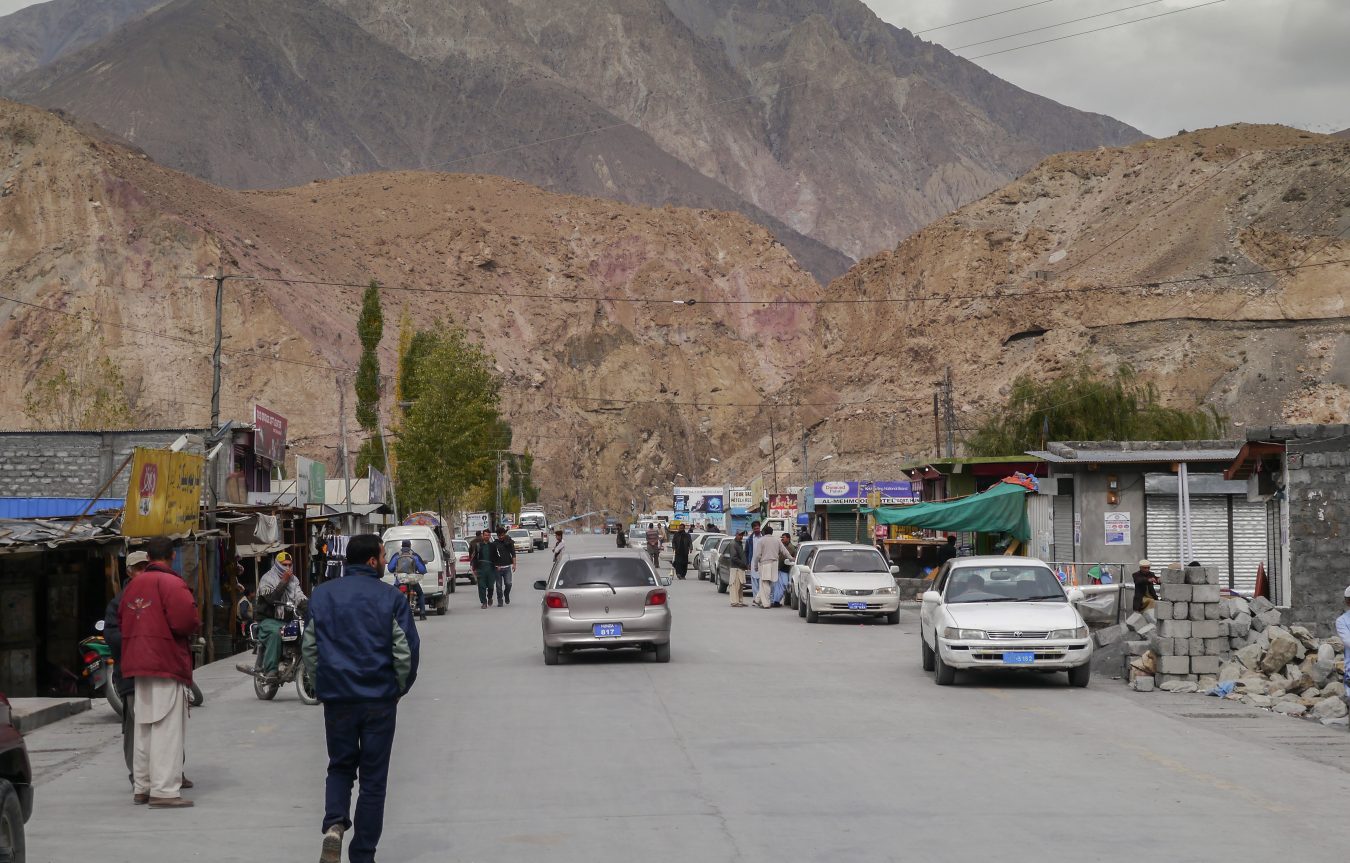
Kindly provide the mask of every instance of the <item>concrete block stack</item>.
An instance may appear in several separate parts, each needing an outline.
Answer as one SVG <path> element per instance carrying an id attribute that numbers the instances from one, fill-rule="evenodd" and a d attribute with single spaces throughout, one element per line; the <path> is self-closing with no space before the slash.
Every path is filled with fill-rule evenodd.
<path id="1" fill-rule="evenodd" d="M 1127 647 L 1127 652 L 1137 655 L 1152 654 L 1152 662 L 1132 663 L 1132 678 L 1152 676 L 1159 690 L 1174 691 L 1216 676 L 1231 652 L 1231 621 L 1224 616 L 1217 573 L 1205 567 L 1186 567 L 1173 566 L 1159 572 L 1159 599 L 1148 615 L 1132 615 L 1126 624 L 1136 637 L 1130 640 L 1140 647 Z M 1133 673 L 1152 670 L 1152 675 Z"/>

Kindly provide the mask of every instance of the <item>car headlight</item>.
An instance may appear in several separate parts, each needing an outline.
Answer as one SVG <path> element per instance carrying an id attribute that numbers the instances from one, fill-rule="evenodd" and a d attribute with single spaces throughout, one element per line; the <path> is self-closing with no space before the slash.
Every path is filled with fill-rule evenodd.
<path id="1" fill-rule="evenodd" d="M 1087 626 L 1083 626 L 1072 629 L 1063 629 L 1050 631 L 1048 635 L 1048 639 L 1087 639 L 1089 632 Z"/>
<path id="2" fill-rule="evenodd" d="M 974 629 L 966 629 L 951 627 L 946 627 L 943 631 L 943 638 L 950 640 L 982 640 L 987 638 L 985 631 Z"/>
<path id="3" fill-rule="evenodd" d="M 837 595 L 842 593 L 841 589 L 834 587 L 815 585 L 813 592 L 817 594 L 833 594 Z"/>
<path id="4" fill-rule="evenodd" d="M 897 588 L 893 587 L 886 587 L 878 588 L 873 591 L 873 595 L 895 595 L 897 592 Z"/>

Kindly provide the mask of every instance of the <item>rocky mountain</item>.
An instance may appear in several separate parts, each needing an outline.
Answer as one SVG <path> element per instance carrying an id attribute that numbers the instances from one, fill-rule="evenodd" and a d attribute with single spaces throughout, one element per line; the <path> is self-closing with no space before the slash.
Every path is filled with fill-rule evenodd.
<path id="1" fill-rule="evenodd" d="M 399 319 L 405 308 L 419 327 L 457 323 L 494 355 L 504 379 L 503 402 L 517 433 L 513 446 L 530 448 L 550 499 L 566 505 L 620 505 L 716 452 L 736 451 L 762 418 L 755 408 L 698 408 L 692 402 L 754 404 L 784 385 L 797 361 L 812 350 L 814 306 L 675 306 L 670 299 L 819 298 L 820 287 L 765 230 L 736 214 L 672 208 L 653 209 L 555 194 L 502 178 L 408 172 L 378 173 L 272 191 L 235 193 L 158 166 L 144 154 L 92 136 L 40 109 L 0 101 L 0 345 L 7 374 L 0 378 L 0 414 L 8 427 L 24 425 L 23 398 L 39 375 L 109 357 L 122 372 L 142 423 L 151 426 L 204 424 L 209 416 L 213 281 L 188 278 L 220 267 L 243 276 L 387 285 L 383 369 L 393 372 Z M 286 413 L 297 452 L 336 464 L 338 377 L 357 363 L 354 329 L 361 289 L 289 282 L 230 280 L 226 292 L 223 415 L 248 418 L 256 401 Z M 604 301 L 527 298 L 515 294 L 603 297 Z"/>
<path id="2" fill-rule="evenodd" d="M 168 0 L 51 0 L 27 7 L 0 19 L 0 85 L 20 75 L 51 63 L 71 53 L 96 42 L 123 25 L 165 4 Z"/>
<path id="3" fill-rule="evenodd" d="M 846 302 L 821 308 L 822 351 L 784 398 L 811 402 L 868 400 L 878 404 L 806 413 L 798 425 L 820 423 L 815 434 L 844 464 L 876 471 L 906 455 L 933 454 L 932 393 L 947 364 L 954 370 L 958 425 L 970 427 L 1006 394 L 1010 380 L 1022 373 L 1044 378 L 1081 359 L 1106 367 L 1128 362 L 1178 405 L 1209 404 L 1238 423 L 1338 421 L 1350 412 L 1350 263 L 1325 264 L 1350 259 L 1350 142 L 1282 127 L 1237 125 L 1122 148 L 1052 156 L 1016 181 L 911 236 L 892 251 L 870 257 L 827 288 L 828 297 Z"/>
<path id="4" fill-rule="evenodd" d="M 769 228 L 811 272 L 825 278 L 1018 175 L 1049 153 L 1139 141 L 1141 133 L 1109 118 L 1077 111 L 1018 89 L 947 51 L 879 21 L 859 0 L 469 0 L 452 4 L 395 0 L 175 0 L 72 55 L 23 76 L 7 87 L 17 99 L 67 110 L 123 136 L 166 164 L 231 188 L 277 187 L 374 170 L 434 168 L 517 177 L 548 189 L 653 205 L 676 204 L 738 211 Z"/>

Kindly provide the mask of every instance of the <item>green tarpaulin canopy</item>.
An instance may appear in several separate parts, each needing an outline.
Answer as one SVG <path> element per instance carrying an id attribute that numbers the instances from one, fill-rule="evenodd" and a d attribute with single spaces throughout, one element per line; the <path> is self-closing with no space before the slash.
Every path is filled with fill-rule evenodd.
<path id="1" fill-rule="evenodd" d="M 896 524 L 938 530 L 1007 533 L 1023 541 L 1030 540 L 1030 528 L 1024 499 L 1029 489 L 1012 483 L 1001 483 L 982 493 L 949 502 L 924 503 L 897 507 L 863 508 L 864 514 L 873 514 L 879 524 Z"/>

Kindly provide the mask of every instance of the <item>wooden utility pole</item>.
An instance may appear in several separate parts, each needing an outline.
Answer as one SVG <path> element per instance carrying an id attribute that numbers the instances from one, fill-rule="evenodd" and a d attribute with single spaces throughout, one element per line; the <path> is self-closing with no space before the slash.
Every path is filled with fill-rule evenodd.
<path id="1" fill-rule="evenodd" d="M 352 514 L 351 485 L 351 475 L 345 423 L 345 389 L 342 377 L 339 374 L 336 378 L 339 396 L 339 427 L 340 439 L 339 452 L 345 488 L 345 497 L 347 509 L 346 527 L 348 536 L 352 534 L 354 527 L 354 518 Z"/>
<path id="2" fill-rule="evenodd" d="M 778 474 L 776 460 L 776 434 L 773 410 L 770 406 L 769 420 L 771 435 L 771 442 L 774 494 L 778 494 L 779 488 Z"/>

